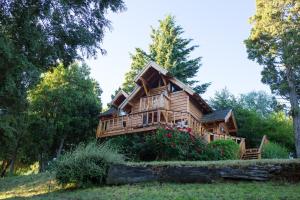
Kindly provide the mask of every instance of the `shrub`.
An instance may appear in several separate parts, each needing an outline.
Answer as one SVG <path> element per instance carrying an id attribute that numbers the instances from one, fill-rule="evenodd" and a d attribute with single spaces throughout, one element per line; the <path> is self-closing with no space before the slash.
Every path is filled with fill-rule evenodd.
<path id="1" fill-rule="evenodd" d="M 239 145 L 235 142 L 231 140 L 217 140 L 208 144 L 208 146 L 205 152 L 204 153 L 208 161 L 209 160 L 231 160 L 238 159 L 239 157 Z"/>
<path id="2" fill-rule="evenodd" d="M 100 184 L 104 183 L 109 165 L 113 163 L 120 163 L 124 162 L 124 157 L 120 154 L 114 149 L 106 143 L 99 145 L 95 142 L 92 142 L 86 145 L 80 145 L 73 151 L 69 152 L 64 155 L 56 162 L 55 173 L 57 181 L 62 184 L 73 183 L 80 187 L 92 184 Z"/>
<path id="3" fill-rule="evenodd" d="M 149 135 L 150 139 L 146 139 L 146 141 L 152 140 L 152 143 L 156 143 L 156 149 L 159 160 L 202 160 L 202 154 L 207 144 L 200 138 L 191 134 L 191 129 L 184 130 L 170 129 L 161 129 L 163 128 L 157 130 L 156 134 Z"/>
<path id="4" fill-rule="evenodd" d="M 239 159 L 239 145 L 231 140 L 218 140 L 207 144 L 206 141 L 199 137 L 192 135 L 190 129 L 183 129 L 181 130 L 168 128 L 159 128 L 156 132 L 141 134 L 118 136 L 109 140 L 109 143 L 121 149 L 121 152 L 133 161 L 149 161 L 158 160 L 156 161 L 179 160 L 183 161 L 190 160 L 216 160 Z"/>
<path id="5" fill-rule="evenodd" d="M 284 147 L 276 143 L 270 142 L 269 141 L 266 145 L 265 143 L 262 149 L 262 158 L 267 158 L 271 159 L 278 158 L 288 158 L 288 150 Z"/>
<path id="6" fill-rule="evenodd" d="M 179 130 L 170 128 L 160 128 L 155 132 L 144 134 L 139 134 L 127 136 L 120 136 L 110 139 L 109 143 L 116 146 L 120 148 L 125 155 L 132 160 L 139 161 L 167 160 L 203 160 L 203 153 L 206 147 L 206 143 L 201 138 L 193 136 L 190 129 Z"/>

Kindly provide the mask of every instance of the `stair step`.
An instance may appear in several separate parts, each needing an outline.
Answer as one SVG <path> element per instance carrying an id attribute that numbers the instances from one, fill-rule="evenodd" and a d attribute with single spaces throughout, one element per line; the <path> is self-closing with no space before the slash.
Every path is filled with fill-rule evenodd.
<path id="1" fill-rule="evenodd" d="M 247 154 L 243 154 L 246 155 L 259 155 L 259 153 L 245 153 Z"/>
<path id="2" fill-rule="evenodd" d="M 242 157 L 243 160 L 245 160 L 258 159 L 260 154 L 259 151 L 259 149 L 255 148 L 248 148 L 247 150 L 246 148 L 244 155 Z"/>

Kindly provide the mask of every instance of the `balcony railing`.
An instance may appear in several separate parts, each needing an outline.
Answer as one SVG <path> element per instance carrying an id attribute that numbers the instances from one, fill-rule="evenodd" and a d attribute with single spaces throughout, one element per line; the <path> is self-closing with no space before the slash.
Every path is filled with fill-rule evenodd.
<path id="1" fill-rule="evenodd" d="M 232 140 L 239 144 L 241 143 L 244 138 L 232 136 L 231 135 L 219 134 L 217 134 L 208 132 L 204 134 L 205 139 L 209 142 L 216 140 L 222 139 L 225 140 Z"/>
<path id="2" fill-rule="evenodd" d="M 111 135 L 116 135 L 128 133 L 154 129 L 161 125 L 167 125 L 172 127 L 181 128 L 191 128 L 192 132 L 196 134 L 200 133 L 201 128 L 201 124 L 194 116 L 187 112 L 172 111 L 170 110 L 158 109 L 156 110 L 148 111 L 144 111 L 127 115 L 105 120 L 100 121 L 97 131 L 97 137 L 103 137 Z"/>
<path id="3" fill-rule="evenodd" d="M 145 111 L 157 109 L 167 109 L 168 111 L 170 103 L 169 99 L 166 95 L 162 93 L 163 94 L 150 96 L 140 98 L 140 111 Z"/>

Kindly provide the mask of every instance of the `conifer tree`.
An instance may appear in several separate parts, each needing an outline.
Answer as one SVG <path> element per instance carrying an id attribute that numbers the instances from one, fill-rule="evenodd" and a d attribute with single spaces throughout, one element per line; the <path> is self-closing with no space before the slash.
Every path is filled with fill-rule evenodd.
<path id="1" fill-rule="evenodd" d="M 206 89 L 211 83 L 207 83 L 200 85 L 195 85 L 199 82 L 193 79 L 196 75 L 201 65 L 201 57 L 191 58 L 190 55 L 198 46 L 196 45 L 191 45 L 192 39 L 186 39 L 181 36 L 184 32 L 181 26 L 177 25 L 174 17 L 169 15 L 164 19 L 159 21 L 159 25 L 158 29 L 152 28 L 151 39 L 153 40 L 149 46 L 149 53 L 137 47 L 135 53 L 131 55 L 132 61 L 131 67 L 130 71 L 126 73 L 125 77 L 125 81 L 123 84 L 123 91 L 129 92 L 133 90 L 134 86 L 133 80 L 140 70 L 144 67 L 147 62 L 151 60 L 155 62 L 169 71 L 176 77 L 183 82 L 189 85 L 195 89 L 199 93 L 204 93 Z"/>

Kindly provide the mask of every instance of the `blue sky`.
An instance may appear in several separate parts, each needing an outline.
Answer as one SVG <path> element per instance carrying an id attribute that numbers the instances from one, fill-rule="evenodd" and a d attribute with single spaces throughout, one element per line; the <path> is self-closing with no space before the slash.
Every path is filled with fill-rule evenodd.
<path id="1" fill-rule="evenodd" d="M 150 40 L 150 36 L 151 26 L 158 27 L 158 19 L 162 19 L 168 14 L 174 15 L 179 25 L 185 30 L 184 37 L 194 39 L 193 44 L 199 45 L 199 48 L 194 51 L 192 56 L 202 56 L 202 66 L 195 78 L 201 82 L 213 82 L 203 97 L 207 99 L 213 96 L 215 92 L 226 87 L 235 95 L 248 92 L 255 90 L 264 90 L 270 92 L 268 86 L 262 84 L 260 80 L 262 67 L 252 61 L 248 60 L 245 46 L 243 42 L 249 35 L 251 27 L 248 21 L 249 17 L 253 15 L 255 11 L 255 0 L 230 0 L 226 1 L 206 0 L 189 0 L 185 1 L 179 0 L 153 0 L 149 1 L 143 0 L 125 0 L 127 10 L 121 13 L 112 13 L 108 16 L 112 23 L 113 29 L 105 34 L 105 36 L 102 47 L 108 51 L 106 55 L 98 55 L 96 59 L 92 58 L 85 61 L 91 68 L 91 76 L 98 81 L 103 91 L 102 100 L 104 104 L 109 103 L 112 92 L 120 86 L 124 79 L 124 75 L 130 68 L 130 52 L 134 52 L 135 47 L 139 47 L 147 51 Z"/>

